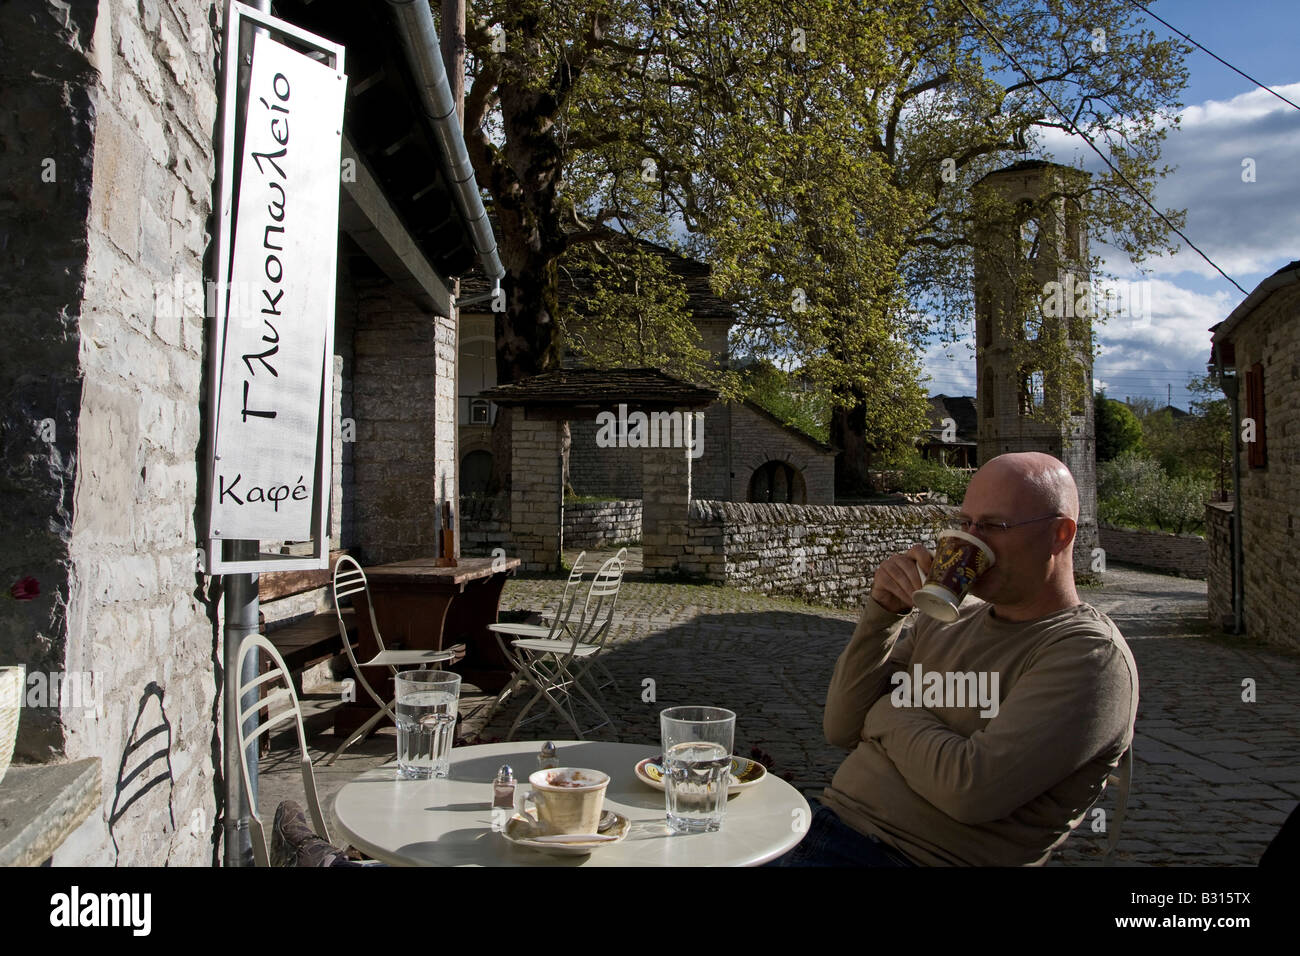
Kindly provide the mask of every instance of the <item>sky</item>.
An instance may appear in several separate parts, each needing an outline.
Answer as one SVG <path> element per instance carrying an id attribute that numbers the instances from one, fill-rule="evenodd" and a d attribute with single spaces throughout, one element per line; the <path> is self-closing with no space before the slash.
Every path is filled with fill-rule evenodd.
<path id="1" fill-rule="evenodd" d="M 1265 278 L 1300 255 L 1300 113 L 1195 47 L 1184 60 L 1189 73 L 1180 125 L 1164 141 L 1161 159 L 1175 170 L 1156 186 L 1155 205 L 1188 210 L 1183 233 L 1249 293 Z M 1095 329 L 1101 351 L 1094 368 L 1094 384 L 1112 398 L 1146 397 L 1188 408 L 1187 382 L 1191 375 L 1204 375 L 1210 352 L 1210 327 L 1225 318 L 1246 296 L 1185 245 L 1175 256 L 1147 262 L 1142 276 L 1121 253 L 1093 245 L 1119 279 L 1121 297 L 1134 303 L 1134 315 L 1111 320 Z M 1156 14 L 1233 65 L 1300 104 L 1300 59 L 1296 56 L 1295 0 L 1169 0 L 1145 4 Z M 968 342 L 945 346 L 935 343 L 922 359 L 931 394 L 975 394 L 974 357 Z M 1099 171 L 1102 161 L 1082 142 L 1060 135 L 1043 141 L 1057 161 Z M 1243 182 L 1244 159 L 1253 159 L 1255 182 Z M 1171 35 L 1162 24 L 1148 19 L 1148 26 L 1160 37 Z"/>

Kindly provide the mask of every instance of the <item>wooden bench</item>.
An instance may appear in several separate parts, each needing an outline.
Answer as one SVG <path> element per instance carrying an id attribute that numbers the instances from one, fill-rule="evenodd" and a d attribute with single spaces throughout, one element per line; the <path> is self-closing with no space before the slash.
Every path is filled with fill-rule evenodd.
<path id="1" fill-rule="evenodd" d="M 264 634 L 281 655 L 289 671 L 296 677 L 306 670 L 343 652 L 337 620 L 333 611 L 315 614 L 303 619 L 270 630 Z M 350 642 L 355 650 L 357 643 L 355 615 L 352 608 L 343 608 L 343 618 Z"/>
<path id="2" fill-rule="evenodd" d="M 336 615 L 332 608 L 282 625 L 272 624 L 268 632 L 263 615 L 259 615 L 259 629 L 281 654 L 294 680 L 296 692 L 302 697 L 301 675 L 304 671 L 343 652 Z M 258 581 L 259 601 L 268 602 L 322 588 L 328 589 L 332 583 L 333 567 L 346 551 L 333 551 L 330 555 L 330 568 L 323 570 L 260 573 Z M 352 608 L 343 608 L 343 617 L 349 640 L 355 649 L 357 645 L 357 628 Z"/>

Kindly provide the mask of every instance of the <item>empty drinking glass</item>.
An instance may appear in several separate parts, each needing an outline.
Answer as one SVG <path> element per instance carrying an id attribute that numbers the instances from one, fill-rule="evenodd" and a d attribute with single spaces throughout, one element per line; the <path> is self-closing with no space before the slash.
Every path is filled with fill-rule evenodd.
<path id="1" fill-rule="evenodd" d="M 398 673 L 395 678 L 397 731 L 397 757 L 399 773 L 402 777 L 418 779 L 447 776 L 458 710 L 458 700 L 461 681 L 460 675 L 442 670 L 413 670 Z"/>
<path id="2" fill-rule="evenodd" d="M 667 818 L 669 826 L 680 832 L 697 832 L 719 830 L 725 815 L 736 714 L 723 708 L 686 706 L 669 708 L 661 711 L 661 730 L 664 755 L 664 779 Z"/>

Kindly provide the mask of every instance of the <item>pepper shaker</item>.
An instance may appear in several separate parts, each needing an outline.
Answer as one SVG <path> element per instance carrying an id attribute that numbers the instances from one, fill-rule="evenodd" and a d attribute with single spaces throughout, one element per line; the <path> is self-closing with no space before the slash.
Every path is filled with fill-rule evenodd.
<path id="1" fill-rule="evenodd" d="M 547 741 L 541 749 L 538 759 L 539 769 L 543 770 L 556 768 L 558 765 L 558 758 L 557 749 L 552 741 Z"/>

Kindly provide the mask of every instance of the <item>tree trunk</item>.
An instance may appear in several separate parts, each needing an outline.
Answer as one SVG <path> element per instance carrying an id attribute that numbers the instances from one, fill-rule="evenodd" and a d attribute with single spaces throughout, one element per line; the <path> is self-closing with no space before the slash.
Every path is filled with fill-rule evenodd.
<path id="1" fill-rule="evenodd" d="M 835 499 L 868 497 L 872 492 L 868 471 L 870 464 L 871 450 L 865 441 L 865 405 L 858 403 L 851 408 L 839 405 L 833 407 L 830 425 L 830 443 L 839 449 L 835 462 Z"/>
<path id="2" fill-rule="evenodd" d="M 498 384 L 520 381 L 548 369 L 559 367 L 559 350 L 553 318 L 556 308 L 555 266 L 552 258 L 528 248 L 521 248 L 522 223 L 503 210 L 501 217 L 503 261 L 507 270 L 502 286 L 505 293 L 505 311 L 495 313 L 495 340 Z M 500 409 L 493 430 L 493 468 L 492 487 L 499 491 L 508 491 L 510 486 L 511 460 L 510 416 Z M 523 409 L 516 409 L 515 414 L 523 414 Z"/>
<path id="3" fill-rule="evenodd" d="M 458 118 L 463 127 L 464 106 L 466 40 L 465 35 L 465 17 L 466 7 L 465 0 L 442 0 L 441 10 L 442 15 L 440 45 L 445 67 L 456 105 Z"/>

